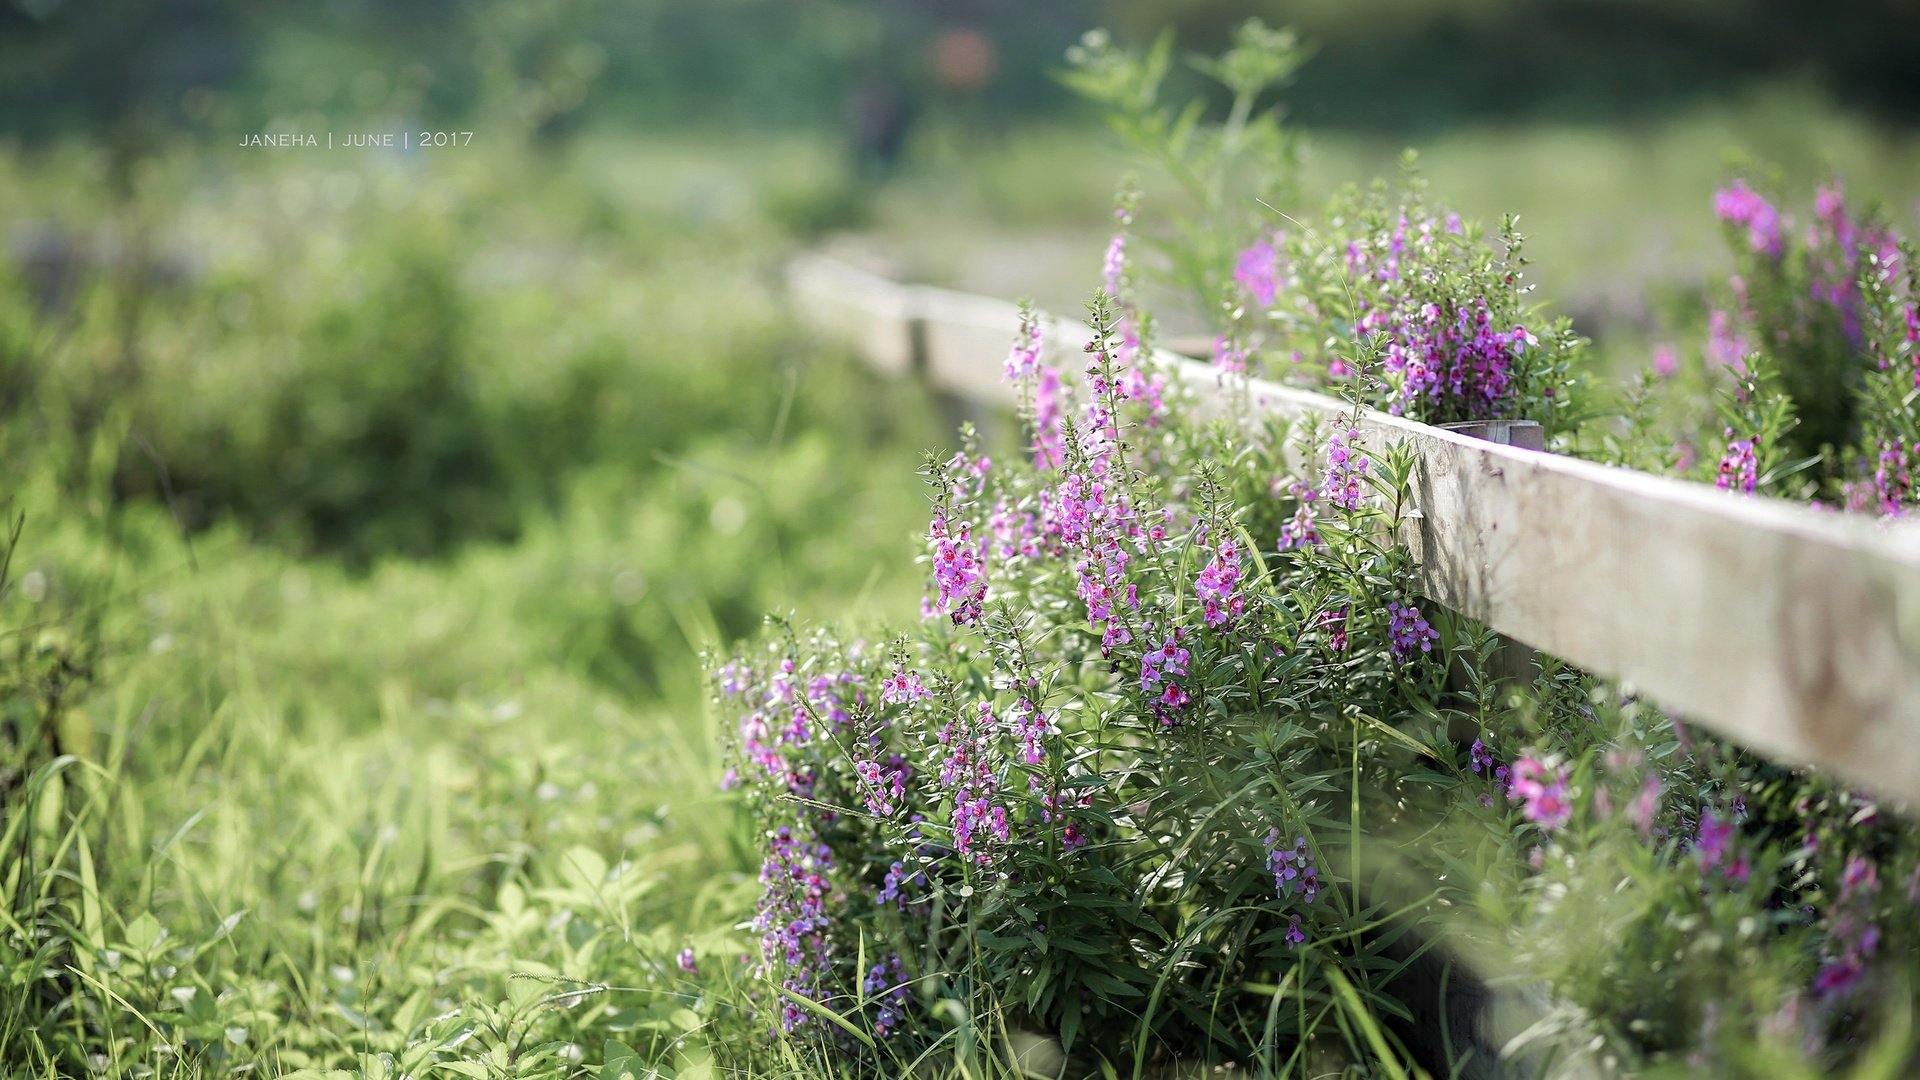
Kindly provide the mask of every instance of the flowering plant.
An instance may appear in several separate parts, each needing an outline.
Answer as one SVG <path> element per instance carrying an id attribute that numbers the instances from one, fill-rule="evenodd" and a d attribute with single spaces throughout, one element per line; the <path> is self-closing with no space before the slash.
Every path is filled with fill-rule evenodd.
<path id="1" fill-rule="evenodd" d="M 1909 400 L 1920 384 L 1920 282 L 1910 249 L 1876 210 L 1851 208 L 1837 179 L 1818 188 L 1805 228 L 1746 179 L 1736 179 L 1714 197 L 1713 211 L 1725 223 L 1734 269 L 1713 299 L 1697 362 L 1682 368 L 1670 347 L 1657 358 L 1655 381 L 1669 386 L 1665 407 L 1675 416 L 1672 433 L 1684 450 L 1679 466 L 1743 494 L 1765 491 L 1889 518 L 1904 516 L 1914 503 L 1913 473 L 1920 422 Z M 1710 399 L 1720 402 L 1711 414 L 1694 403 Z"/>
<path id="2" fill-rule="evenodd" d="M 1285 429 L 1214 433 L 1182 421 L 1182 399 L 1156 383 L 1127 332 L 1138 316 L 1101 292 L 1077 380 L 1032 359 L 1032 326 L 1021 329 L 1010 369 L 1033 404 L 1028 452 L 995 464 L 968 438 L 959 454 L 930 461 L 929 589 L 921 629 L 880 650 L 827 633 L 782 629 L 757 653 L 719 669 L 719 698 L 738 724 L 734 772 L 767 842 L 756 969 L 778 987 L 779 1028 L 845 1041 L 823 1011 L 916 1046 L 935 1040 L 953 1015 L 996 1014 L 1119 1062 L 1186 1053 L 1273 1053 L 1309 1042 L 1319 1021 L 1242 1007 L 1243 983 L 1285 969 L 1300 991 L 1329 996 L 1337 980 L 1374 994 L 1389 980 L 1381 943 L 1353 935 L 1369 902 L 1350 888 L 1357 817 L 1383 773 L 1434 758 L 1449 624 L 1424 612 L 1411 590 L 1410 559 L 1391 537 L 1405 510 L 1406 457 L 1371 456 L 1348 424 L 1324 438 L 1324 459 L 1304 476 L 1284 470 Z M 879 997 L 863 987 L 862 950 L 904 987 Z M 1309 531 L 1273 491 L 1314 491 Z"/>
<path id="3" fill-rule="evenodd" d="M 1413 1055 L 1409 1005 L 1434 990 L 1409 976 L 1433 941 L 1493 982 L 1522 978 L 1554 995 L 1553 1018 L 1498 1051 L 1524 1054 L 1529 1039 L 1619 1062 L 1755 1068 L 1754 1045 L 1826 1068 L 1861 1056 L 1877 1003 L 1897 997 L 1920 895 L 1920 843 L 1864 797 L 1827 778 L 1767 764 L 1548 656 L 1515 679 L 1489 632 L 1422 601 L 1410 553 L 1400 545 L 1412 458 L 1367 444 L 1359 416 L 1367 404 L 1429 422 L 1525 418 L 1560 426 L 1575 419 L 1579 338 L 1523 301 L 1521 239 L 1509 220 L 1492 247 L 1470 226 L 1428 207 L 1418 181 L 1340 198 L 1325 219 L 1234 247 L 1174 237 L 1201 296 L 1225 297 L 1215 360 L 1231 408 L 1222 422 L 1197 424 L 1191 387 L 1156 367 L 1152 321 L 1138 304 L 1134 193 L 1123 195 L 1086 336 L 1050 341 L 1026 311 L 1004 365 L 1022 400 L 1023 440 L 990 448 L 968 430 L 957 453 L 929 458 L 928 588 L 918 626 L 870 637 L 780 623 L 754 649 L 716 669 L 717 702 L 734 730 L 730 770 L 762 862 L 749 967 L 757 1025 L 793 1053 L 890 1072 L 942 1052 L 968 1070 L 1032 1034 L 1109 1075 L 1176 1060 L 1257 1061 L 1270 1076 L 1334 1056 L 1392 1064 Z M 1729 444 L 1712 466 L 1721 488 L 1748 493 L 1784 482 L 1795 401 L 1767 353 L 1742 351 L 1739 384 L 1720 389 Z M 1165 141 L 1192 137 L 1152 119 L 1165 57 L 1141 59 L 1089 42 L 1082 79 Z M 1251 372 L 1297 374 L 1341 391 L 1353 411 L 1292 427 L 1245 407 Z M 1889 275 L 1859 280 L 1861 338 L 1906 362 Z M 1743 191 L 1726 203 L 1755 257 L 1783 258 L 1783 225 Z M 1905 399 L 1882 387 L 1865 410 L 1877 424 L 1906 425 Z"/>

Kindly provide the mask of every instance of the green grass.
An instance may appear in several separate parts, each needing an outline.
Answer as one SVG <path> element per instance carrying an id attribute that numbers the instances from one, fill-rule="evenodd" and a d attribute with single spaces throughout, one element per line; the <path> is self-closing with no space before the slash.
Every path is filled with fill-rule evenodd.
<path id="1" fill-rule="evenodd" d="M 461 169 L 389 185 L 380 203 L 314 207 L 299 169 L 195 180 L 197 162 L 171 161 L 156 172 L 161 190 L 133 209 L 164 242 L 212 230 L 211 258 L 185 290 L 148 295 L 131 375 L 113 331 L 120 294 L 98 287 L 67 312 L 35 316 L 11 284 L 0 356 L 10 381 L 32 389 L 0 406 L 10 471 L 3 502 L 25 522 L 0 591 L 0 985 L 0 1059 L 8 1075 L 197 1075 L 313 1069 L 531 1075 L 633 1051 L 644 1064 L 703 1061 L 705 1036 L 686 1005 L 739 977 L 740 920 L 756 889 L 722 797 L 698 654 L 754 628 L 767 611 L 902 611 L 919 591 L 910 540 L 926 504 L 908 475 L 918 448 L 938 431 L 916 393 L 878 382 L 789 322 L 763 276 L 785 243 L 749 201 L 700 228 L 601 184 L 592 161 L 491 179 Z M 72 163 L 7 164 L 4 177 L 37 211 L 80 223 L 113 212 L 62 193 Z M 289 200 L 320 215 L 298 228 L 274 212 Z M 449 494 L 482 453 L 501 466 Z M 694 947 L 703 979 L 684 977 L 672 958 Z M 437 382 L 409 377 L 429 355 L 445 369 Z"/>

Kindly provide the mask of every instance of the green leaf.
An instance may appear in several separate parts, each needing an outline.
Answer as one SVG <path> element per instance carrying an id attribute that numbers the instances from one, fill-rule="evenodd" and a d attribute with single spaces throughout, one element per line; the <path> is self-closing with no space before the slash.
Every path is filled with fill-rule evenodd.
<path id="1" fill-rule="evenodd" d="M 836 1025 L 853 1036 L 869 1049 L 874 1049 L 876 1045 L 871 1035 L 857 1027 L 839 1014 L 821 1004 L 783 987 L 774 987 L 779 993 L 804 1009 Z"/>
<path id="2" fill-rule="evenodd" d="M 152 951 L 166 936 L 166 928 L 149 912 L 143 912 L 125 927 L 125 943 L 130 950 L 146 956 L 150 955 Z"/>
<path id="3" fill-rule="evenodd" d="M 609 869 L 607 862 L 597 851 L 585 846 L 576 846 L 563 853 L 560 861 L 562 881 L 571 888 L 587 896 L 598 897 L 605 887 Z"/>
<path id="4" fill-rule="evenodd" d="M 637 1063 L 641 1056 L 631 1047 L 617 1039 L 608 1039 L 600 1054 L 603 1063 L 600 1067 L 600 1080 L 621 1080 L 625 1077 L 638 1077 Z"/>

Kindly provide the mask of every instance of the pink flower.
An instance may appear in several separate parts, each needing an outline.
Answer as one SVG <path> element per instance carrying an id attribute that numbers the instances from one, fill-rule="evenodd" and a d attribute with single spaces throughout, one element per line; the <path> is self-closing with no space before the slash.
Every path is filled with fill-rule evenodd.
<path id="1" fill-rule="evenodd" d="M 1278 253 L 1271 243 L 1261 240 L 1241 252 L 1237 261 L 1234 278 L 1262 308 L 1271 306 L 1278 292 Z"/>
<path id="2" fill-rule="evenodd" d="M 1747 228 L 1749 246 L 1754 253 L 1778 258 L 1782 252 L 1783 223 L 1777 210 L 1764 197 L 1753 191 L 1741 180 L 1736 180 L 1731 186 L 1716 193 L 1714 200 L 1714 210 L 1717 216 L 1729 223 Z"/>
<path id="3" fill-rule="evenodd" d="M 1120 296 L 1126 268 L 1126 235 L 1118 232 L 1111 241 L 1104 260 L 1103 273 L 1107 292 L 1116 297 Z"/>
<path id="4" fill-rule="evenodd" d="M 1655 374 L 1662 378 L 1670 378 L 1678 371 L 1678 362 L 1677 353 L 1672 345 L 1662 344 L 1654 348 L 1652 358 L 1652 364 Z"/>
<path id="5" fill-rule="evenodd" d="M 1043 342 L 1041 328 L 1036 317 L 1023 310 L 1022 324 L 1011 348 L 1005 367 L 1006 378 L 1013 381 L 1030 378 L 1038 373 Z"/>
<path id="6" fill-rule="evenodd" d="M 1513 763 L 1507 796 L 1512 800 L 1524 802 L 1521 815 L 1549 832 L 1569 824 L 1572 813 L 1565 768 L 1553 769 L 1533 756 L 1522 756 Z"/>
<path id="7" fill-rule="evenodd" d="M 1658 808 L 1661 791 L 1661 785 L 1657 776 L 1649 774 L 1640 791 L 1628 806 L 1627 817 L 1644 837 L 1651 833 Z"/>
<path id="8" fill-rule="evenodd" d="M 908 704 L 925 699 L 931 695 L 919 674 L 899 666 L 882 684 L 881 696 L 883 701 L 890 704 Z"/>

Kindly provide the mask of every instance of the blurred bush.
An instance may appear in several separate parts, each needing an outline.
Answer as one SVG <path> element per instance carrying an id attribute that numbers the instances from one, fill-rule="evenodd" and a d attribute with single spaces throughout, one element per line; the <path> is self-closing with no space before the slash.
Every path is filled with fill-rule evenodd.
<path id="1" fill-rule="evenodd" d="M 83 265 L 69 304 L 38 302 L 22 280 L 0 289 L 0 442 L 18 461 L 47 463 L 74 498 L 163 506 L 189 534 L 229 520 L 256 538 L 366 566 L 386 556 L 441 557 L 468 542 L 514 539 L 535 519 L 564 511 L 578 475 L 596 474 L 591 497 L 613 507 L 677 481 L 689 456 L 717 454 L 740 472 L 742 447 L 764 452 L 824 428 L 854 447 L 918 428 L 914 406 L 874 410 L 869 403 L 888 394 L 793 326 L 770 285 L 786 241 L 746 203 L 719 221 L 684 223 L 650 211 L 626 211 L 577 168 L 519 165 L 498 156 L 478 157 L 387 183 L 379 180 L 332 209 L 297 168 L 231 180 L 202 206 L 135 203 L 152 251 L 204 240 L 188 278 L 167 284 L 119 264 Z M 735 632 L 751 627 L 765 596 L 720 590 Z M 518 193 L 539 184 L 537 206 Z"/>

